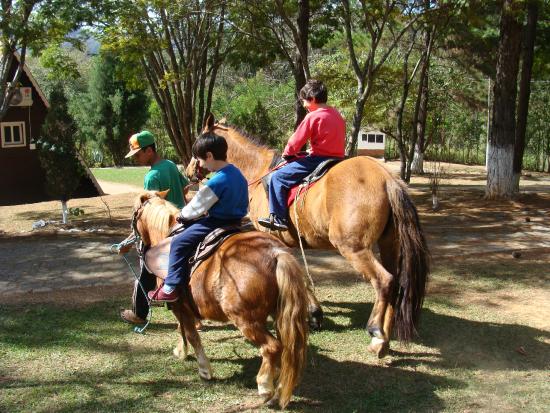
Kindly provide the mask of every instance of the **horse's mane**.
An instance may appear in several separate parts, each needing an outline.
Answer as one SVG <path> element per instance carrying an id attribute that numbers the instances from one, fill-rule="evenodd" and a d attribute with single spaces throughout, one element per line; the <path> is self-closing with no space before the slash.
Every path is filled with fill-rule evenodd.
<path id="1" fill-rule="evenodd" d="M 143 209 L 142 218 L 146 223 L 151 240 L 159 241 L 165 238 L 169 235 L 172 220 L 171 217 L 178 213 L 179 209 L 171 203 L 159 197 L 151 197 L 147 206 Z"/>
<path id="2" fill-rule="evenodd" d="M 225 127 L 230 128 L 234 130 L 244 137 L 252 144 L 260 148 L 270 150 L 274 150 L 276 149 L 270 147 L 260 138 L 252 134 L 238 126 L 231 124 L 221 124 Z"/>
<path id="3" fill-rule="evenodd" d="M 272 161 L 275 150 L 269 147 L 257 137 L 236 126 L 228 124 L 218 124 L 219 130 L 224 130 L 229 139 L 227 139 L 229 148 L 228 154 L 231 159 L 238 166 L 249 181 L 263 174 Z"/>

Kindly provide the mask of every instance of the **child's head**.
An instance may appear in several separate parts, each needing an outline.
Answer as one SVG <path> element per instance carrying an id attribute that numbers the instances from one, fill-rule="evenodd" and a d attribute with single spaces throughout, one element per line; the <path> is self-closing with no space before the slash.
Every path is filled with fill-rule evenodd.
<path id="1" fill-rule="evenodd" d="M 314 98 L 316 103 L 321 104 L 326 103 L 328 95 L 327 90 L 325 86 L 322 81 L 313 79 L 309 79 L 306 84 L 299 92 L 299 98 L 304 99 L 311 102 Z"/>
<path id="2" fill-rule="evenodd" d="M 227 157 L 227 152 L 228 146 L 226 141 L 223 137 L 211 132 L 207 132 L 200 135 L 199 136 L 193 145 L 192 149 L 192 153 L 194 157 L 199 158 L 205 160 L 208 152 L 212 153 L 214 160 L 226 161 Z"/>

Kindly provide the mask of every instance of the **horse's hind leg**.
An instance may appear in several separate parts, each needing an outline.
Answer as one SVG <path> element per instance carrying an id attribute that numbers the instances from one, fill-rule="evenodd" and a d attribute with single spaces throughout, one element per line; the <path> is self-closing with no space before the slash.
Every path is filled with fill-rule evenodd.
<path id="1" fill-rule="evenodd" d="M 195 318 L 191 312 L 187 310 L 179 303 L 173 305 L 172 310 L 179 322 L 181 336 L 178 345 L 174 350 L 174 354 L 177 354 L 178 350 L 182 345 L 182 341 L 186 340 L 191 344 L 194 349 L 199 367 L 199 373 L 200 377 L 206 380 L 210 380 L 212 377 L 212 370 L 208 359 L 205 353 L 198 333 L 195 326 Z"/>
<path id="2" fill-rule="evenodd" d="M 387 306 L 390 301 L 393 286 L 394 278 L 392 274 L 386 270 L 376 258 L 373 252 L 370 248 L 366 248 L 359 250 L 354 250 L 338 246 L 340 252 L 364 278 L 370 281 L 375 290 L 376 296 L 372 311 L 368 322 L 367 329 L 369 333 L 373 338 L 369 351 L 374 351 L 379 357 L 383 357 L 388 353 L 391 330 L 387 331 L 384 324 Z"/>
<path id="3" fill-rule="evenodd" d="M 280 342 L 270 334 L 265 325 L 259 322 L 251 323 L 242 320 L 235 323 L 244 336 L 254 344 L 259 347 L 262 357 L 262 363 L 256 378 L 259 395 L 263 398 L 264 402 L 270 401 L 275 393 L 274 383 L 280 367 L 280 360 L 282 348 Z"/>

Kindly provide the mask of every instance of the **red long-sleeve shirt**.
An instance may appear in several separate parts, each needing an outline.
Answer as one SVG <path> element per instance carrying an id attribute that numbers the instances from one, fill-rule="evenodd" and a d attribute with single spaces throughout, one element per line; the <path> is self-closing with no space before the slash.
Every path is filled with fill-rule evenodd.
<path id="1" fill-rule="evenodd" d="M 304 145 L 309 139 L 311 147 L 309 151 L 311 155 L 318 156 L 345 157 L 345 140 L 346 128 L 345 121 L 337 110 L 331 107 L 323 107 L 315 110 L 307 114 L 294 133 L 289 140 L 284 150 L 283 155 L 295 155 Z"/>

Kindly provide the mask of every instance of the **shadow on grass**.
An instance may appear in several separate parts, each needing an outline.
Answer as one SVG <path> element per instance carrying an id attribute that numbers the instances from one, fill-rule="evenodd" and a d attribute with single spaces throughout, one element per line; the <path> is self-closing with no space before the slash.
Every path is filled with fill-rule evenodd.
<path id="1" fill-rule="evenodd" d="M 215 376 L 217 370 L 222 378 L 206 384 L 197 379 L 196 362 L 193 357 L 183 363 L 170 357 L 168 349 L 162 346 L 140 348 L 115 316 L 113 303 L 107 303 L 69 310 L 51 305 L 38 307 L 0 306 L 0 345 L 13 351 L 76 350 L 91 354 L 109 355 L 109 368 L 91 368 L 87 372 L 67 371 L 38 378 L 1 379 L 0 387 L 11 391 L 42 392 L 52 398 L 59 392 L 70 391 L 89 394 L 88 401 L 75 402 L 64 398 L 63 405 L 49 411 L 64 412 L 75 411 L 96 411 L 100 405 L 102 411 L 131 411 L 160 408 L 163 402 L 155 398 L 176 392 L 180 404 L 187 400 L 200 399 L 207 391 L 219 397 L 238 388 L 248 397 L 255 397 L 255 377 L 260 366 L 259 352 L 252 349 L 237 353 L 226 350 L 220 354 L 217 346 L 235 339 L 235 347 L 246 349 L 244 341 L 240 341 L 232 325 L 207 326 L 207 334 L 202 336 L 206 352 L 210 354 Z M 353 361 L 338 361 L 323 353 L 323 341 L 309 347 L 308 367 L 289 409 L 300 411 L 437 411 L 446 409 L 438 394 L 441 389 L 462 389 L 468 384 L 452 376 L 453 369 L 480 370 L 545 370 L 545 357 L 550 347 L 542 342 L 550 338 L 549 332 L 521 325 L 478 321 L 440 314 L 425 308 L 418 343 L 437 351 L 416 351 L 412 348 L 392 352 L 391 368 L 372 364 L 373 358 L 365 352 L 365 363 Z M 331 301 L 325 301 L 326 316 L 325 331 L 355 336 L 354 341 L 365 342 L 358 347 L 365 349 L 369 339 L 363 328 L 371 308 L 371 304 Z M 173 330 L 174 324 L 163 325 L 157 321 L 150 329 L 151 339 L 144 339 L 143 343 L 154 343 L 155 336 Z M 448 371 L 444 376 L 415 370 L 421 365 Z M 515 351 L 520 345 L 525 351 L 525 356 Z M 348 317 L 346 325 L 334 321 Z M 337 340 L 338 336 L 330 335 L 329 340 Z M 219 338 L 219 333 L 231 336 Z"/>
<path id="2" fill-rule="evenodd" d="M 435 361 L 426 359 L 424 353 L 397 352 L 392 350 L 392 354 L 400 357 L 391 364 L 397 366 L 415 367 L 421 365 L 431 365 L 435 367 L 450 368 L 505 370 L 540 370 L 545 368 L 545 357 L 550 351 L 550 346 L 543 341 L 550 341 L 550 332 L 519 324 L 496 323 L 484 321 L 475 321 L 437 313 L 424 307 L 417 343 L 438 350 L 440 354 Z M 350 327 L 334 323 L 330 316 L 348 316 L 351 326 L 365 328 L 372 305 L 363 303 L 329 302 L 323 302 L 327 319 L 323 328 L 328 331 L 339 332 L 348 331 Z M 369 341 L 366 330 L 363 330 L 365 343 Z M 525 354 L 518 352 L 519 347 L 524 350 Z"/>

